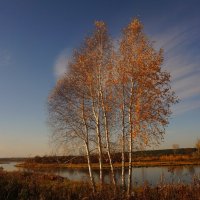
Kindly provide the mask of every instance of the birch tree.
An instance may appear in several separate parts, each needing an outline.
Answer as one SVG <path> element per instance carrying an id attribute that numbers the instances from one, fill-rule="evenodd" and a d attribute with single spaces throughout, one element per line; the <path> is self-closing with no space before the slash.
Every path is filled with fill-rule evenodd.
<path id="1" fill-rule="evenodd" d="M 73 73 L 65 77 L 58 81 L 55 87 L 51 93 L 49 97 L 48 104 L 50 119 L 49 121 L 55 132 L 55 136 L 62 140 L 72 144 L 75 142 L 78 143 L 82 143 L 85 147 L 87 157 L 89 174 L 90 180 L 94 194 L 96 190 L 92 170 L 90 156 L 90 148 L 89 144 L 91 135 L 91 117 L 90 119 L 91 107 L 90 100 L 88 99 L 86 90 L 82 84 L 84 74 L 79 72 L 81 68 L 79 68 L 79 71 L 73 71 Z M 74 65 L 77 64 L 77 60 Z"/>
<path id="2" fill-rule="evenodd" d="M 128 184 L 127 193 L 130 195 L 132 183 L 132 160 L 133 146 L 139 138 L 146 145 L 151 141 L 159 141 L 159 139 L 163 137 L 168 120 L 171 113 L 170 106 L 178 101 L 170 86 L 170 74 L 162 70 L 161 67 L 163 60 L 162 50 L 158 51 L 154 50 L 152 44 L 148 39 L 143 32 L 143 27 L 138 19 L 134 19 L 123 31 L 120 43 L 119 55 L 120 59 L 119 62 L 120 72 L 123 84 L 122 89 L 122 114 L 123 116 L 121 120 L 128 119 L 129 145 L 129 161 Z M 124 135 L 123 131 L 124 127 L 122 129 L 122 135 Z M 126 107 L 127 112 L 124 112 L 125 108 Z"/>
<path id="3" fill-rule="evenodd" d="M 113 184 L 116 185 L 115 180 L 113 163 L 111 155 L 110 144 L 110 138 L 112 130 L 112 118 L 114 111 L 113 103 L 112 98 L 113 94 L 112 81 L 110 81 L 112 74 L 112 56 L 113 52 L 111 39 L 108 35 L 107 30 L 105 23 L 101 22 L 96 22 L 94 32 L 88 37 L 86 39 L 84 43 L 79 50 L 75 51 L 74 58 L 70 65 L 70 71 L 66 78 L 60 82 L 66 82 L 68 88 L 72 87 L 74 91 L 69 93 L 77 100 L 73 104 L 78 107 L 75 108 L 71 107 L 66 109 L 75 109 L 79 108 L 76 113 L 82 113 L 81 115 L 75 114 L 71 117 L 72 122 L 70 120 L 70 124 L 73 122 L 77 121 L 76 126 L 80 129 L 83 127 L 84 133 L 87 133 L 86 138 L 88 138 L 88 131 L 96 132 L 96 141 L 98 152 L 99 159 L 100 177 L 100 183 L 102 186 L 103 176 L 103 164 L 102 160 L 103 152 L 103 141 L 105 138 L 106 147 L 106 151 L 108 155 L 109 162 L 111 170 Z M 72 118 L 77 118 L 78 115 L 81 118 L 78 121 Z M 81 138 L 80 133 L 77 131 L 76 135 Z M 65 89 L 63 92 L 63 97 L 65 92 L 67 92 Z M 83 138 L 87 143 L 88 139 Z M 69 112 L 74 114 L 74 110 Z M 70 103 L 75 100 L 71 99 Z M 56 87 L 60 90 L 62 88 Z M 87 117 L 85 113 L 89 114 Z M 56 94 L 60 94 L 60 92 Z M 78 130 L 81 132 L 82 130 Z"/>
<path id="4" fill-rule="evenodd" d="M 122 184 L 124 192 L 125 190 L 125 153 L 126 141 L 128 138 L 128 152 L 129 156 L 128 169 L 128 179 L 127 194 L 130 196 L 132 185 L 132 158 L 133 150 L 138 146 L 150 145 L 153 142 L 159 142 L 163 136 L 171 113 L 171 105 L 177 102 L 177 98 L 171 89 L 170 84 L 170 74 L 162 70 L 163 56 L 162 50 L 156 51 L 152 44 L 143 32 L 143 27 L 138 19 L 133 19 L 129 25 L 124 28 L 119 43 L 119 47 L 114 48 L 105 23 L 100 21 L 95 23 L 95 29 L 90 36 L 86 38 L 84 43 L 73 55 L 72 61 L 69 66 L 70 70 L 66 76 L 57 82 L 56 86 L 49 97 L 49 107 L 50 119 L 52 126 L 56 129 L 56 134 L 64 138 L 71 142 L 81 141 L 85 147 L 91 184 L 95 193 L 95 187 L 90 158 L 90 147 L 96 145 L 99 159 L 100 184 L 102 187 L 103 179 L 103 151 L 105 146 L 109 161 L 112 178 L 112 183 L 116 186 L 113 162 L 111 151 L 111 145 L 114 141 L 113 138 L 121 138 L 122 168 Z M 118 134 L 115 133 L 117 128 Z"/>
<path id="5" fill-rule="evenodd" d="M 108 157 L 111 170 L 113 184 L 116 185 L 115 180 L 113 163 L 111 155 L 110 144 L 110 138 L 112 126 L 112 115 L 114 112 L 113 101 L 112 95 L 113 97 L 113 92 L 112 81 L 109 80 L 112 78 L 113 64 L 112 60 L 113 50 L 111 38 L 108 35 L 107 28 L 104 22 L 99 21 L 95 23 L 95 29 L 92 35 L 86 39 L 85 47 L 85 55 L 88 59 L 84 63 L 92 69 L 90 75 L 91 82 L 90 85 L 90 96 L 92 100 L 92 107 L 93 115 L 96 127 L 96 132 L 98 144 L 99 159 L 100 173 L 100 183 L 102 184 L 103 169 L 102 164 L 103 166 L 102 159 L 102 138 L 105 138 L 106 144 L 106 150 Z"/>

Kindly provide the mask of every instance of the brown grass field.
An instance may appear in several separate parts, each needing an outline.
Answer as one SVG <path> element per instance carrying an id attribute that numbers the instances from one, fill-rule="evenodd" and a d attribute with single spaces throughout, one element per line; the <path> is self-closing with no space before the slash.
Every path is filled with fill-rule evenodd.
<path id="1" fill-rule="evenodd" d="M 97 192 L 93 194 L 89 184 L 86 182 L 81 182 L 69 181 L 68 179 L 53 175 L 38 174 L 34 173 L 22 172 L 8 172 L 0 171 L 0 200 L 28 200 L 70 200 L 117 200 L 128 199 L 122 192 L 121 187 L 118 187 L 116 192 L 113 191 L 112 185 L 104 185 L 102 189 L 97 186 Z M 187 185 L 182 183 L 178 184 L 166 184 L 162 183 L 154 187 L 152 187 L 147 184 L 140 187 L 137 187 L 132 190 L 132 195 L 129 199 L 131 200 L 200 200 L 200 180 L 194 178 L 193 182 Z"/>

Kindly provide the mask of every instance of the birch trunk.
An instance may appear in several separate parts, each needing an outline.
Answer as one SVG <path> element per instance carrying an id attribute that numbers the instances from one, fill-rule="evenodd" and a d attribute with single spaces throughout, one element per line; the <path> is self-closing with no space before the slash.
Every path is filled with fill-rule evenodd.
<path id="1" fill-rule="evenodd" d="M 97 93 L 98 99 L 97 98 L 98 104 L 98 109 L 97 126 L 97 133 L 98 141 L 99 157 L 100 173 L 100 184 L 102 187 L 103 181 L 103 171 L 102 166 L 103 168 L 102 163 L 102 143 L 101 138 L 100 121 L 100 112 L 101 108 L 100 110 L 101 104 L 101 93 L 102 89 L 101 82 L 101 69 L 102 65 L 100 65 L 102 64 L 98 65 L 98 72 L 97 76 L 98 80 L 98 89 Z M 100 33 L 100 38 L 101 38 L 99 42 L 100 42 L 100 49 L 101 55 L 103 54 L 102 43 L 102 36 Z"/>
<path id="2" fill-rule="evenodd" d="M 129 163 L 128 178 L 128 188 L 127 193 L 130 197 L 130 195 L 132 184 L 132 124 L 130 126 L 129 144 Z M 130 111 L 129 116 L 129 123 L 132 123 L 132 120 L 131 121 L 132 115 Z"/>
<path id="3" fill-rule="evenodd" d="M 100 175 L 99 174 L 100 180 L 100 184 L 102 187 L 103 181 L 103 172 L 102 157 L 102 143 L 101 138 L 100 127 L 99 116 L 97 122 L 96 130 L 98 141 L 98 147 L 99 157 L 99 161 Z"/>
<path id="4" fill-rule="evenodd" d="M 124 94 L 124 85 L 123 87 L 123 98 L 122 113 L 122 175 L 121 173 L 122 179 L 122 183 L 123 193 L 125 190 L 125 106 L 124 97 L 125 99 Z"/>
<path id="5" fill-rule="evenodd" d="M 102 103 L 103 112 L 104 122 L 105 134 L 106 142 L 107 152 L 109 160 L 109 162 L 111 170 L 112 181 L 115 188 L 116 188 L 116 183 L 114 171 L 113 163 L 111 155 L 110 147 L 110 143 L 109 132 L 108 121 L 106 112 L 104 102 L 103 95 L 101 91 Z"/>
<path id="6" fill-rule="evenodd" d="M 94 179 L 92 171 L 91 162 L 90 158 L 90 154 L 88 142 L 85 142 L 86 154 L 87 154 L 88 168 L 89 172 L 90 180 L 92 187 L 93 193 L 96 193 L 95 182 L 94 184 Z"/>
<path id="7" fill-rule="evenodd" d="M 133 123 L 132 114 L 133 110 L 132 112 L 133 100 L 133 78 L 131 81 L 132 86 L 131 87 L 130 101 L 129 108 L 129 123 L 130 127 L 129 142 L 129 163 L 128 178 L 128 187 L 127 192 L 128 196 L 130 196 L 132 185 L 132 148 L 133 150 L 132 145 L 133 129 Z"/>
<path id="8" fill-rule="evenodd" d="M 99 176 L 100 184 L 102 187 L 103 181 L 103 175 L 102 166 L 103 168 L 102 163 L 102 143 L 101 138 L 100 125 L 99 116 L 100 112 L 99 103 L 99 94 L 98 97 L 98 107 L 97 105 L 98 113 L 96 110 L 95 101 L 94 103 L 94 98 L 95 98 L 93 93 L 92 90 L 91 85 L 90 87 L 90 91 L 92 99 L 92 110 L 95 122 L 95 128 L 97 140 L 97 146 L 99 157 Z"/>
<path id="9" fill-rule="evenodd" d="M 94 179 L 91 166 L 90 154 L 89 145 L 89 140 L 88 127 L 87 122 L 85 116 L 85 103 L 84 98 L 83 96 L 82 109 L 82 117 L 85 129 L 85 140 L 84 140 L 86 151 L 87 159 L 88 163 L 88 167 L 90 180 L 92 187 L 93 193 L 97 192 L 96 191 L 94 180 Z"/>

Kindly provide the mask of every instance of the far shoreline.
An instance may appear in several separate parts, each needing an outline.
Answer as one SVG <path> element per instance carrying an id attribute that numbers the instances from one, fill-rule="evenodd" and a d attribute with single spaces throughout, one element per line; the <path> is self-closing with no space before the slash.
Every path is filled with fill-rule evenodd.
<path id="1" fill-rule="evenodd" d="M 36 169 L 40 170 L 45 169 L 58 169 L 56 168 L 63 169 L 87 169 L 88 167 L 87 163 L 73 164 L 62 164 L 64 163 L 56 164 L 47 164 L 35 163 L 31 163 L 23 162 L 25 163 L 20 163 L 15 165 L 16 167 L 28 169 Z M 145 161 L 138 162 L 134 162 L 132 163 L 132 167 L 160 167 L 167 166 L 165 167 L 176 166 L 181 166 L 200 165 L 200 161 L 198 160 L 194 161 L 159 161 L 143 162 Z M 97 163 L 92 163 L 92 168 L 95 169 L 99 169 L 99 164 Z M 121 163 L 115 163 L 113 164 L 115 169 L 121 168 Z M 103 164 L 103 169 L 110 169 L 110 165 L 108 164 Z M 126 162 L 124 167 L 128 167 L 129 162 Z"/>

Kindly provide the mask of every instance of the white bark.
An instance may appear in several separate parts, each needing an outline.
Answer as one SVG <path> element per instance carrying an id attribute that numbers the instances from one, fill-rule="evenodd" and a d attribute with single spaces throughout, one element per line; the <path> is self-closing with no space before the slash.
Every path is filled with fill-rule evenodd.
<path id="1" fill-rule="evenodd" d="M 90 154 L 89 145 L 89 140 L 88 127 L 87 122 L 85 116 L 85 105 L 84 96 L 83 98 L 82 113 L 82 117 L 85 129 L 85 141 L 84 139 L 85 145 L 87 158 L 88 164 L 89 175 L 91 184 L 92 185 L 93 193 L 97 192 L 96 191 L 94 180 L 91 166 Z"/>
<path id="2" fill-rule="evenodd" d="M 130 195 L 132 184 L 132 130 L 133 132 L 132 124 L 130 124 L 130 128 L 129 143 L 129 163 L 128 178 L 128 188 L 127 192 L 129 196 Z M 132 123 L 132 119 L 131 121 L 132 115 L 130 110 L 129 117 L 129 123 Z"/>
<path id="3" fill-rule="evenodd" d="M 131 88 L 130 96 L 129 111 L 129 123 L 130 127 L 129 140 L 129 162 L 128 179 L 128 187 L 127 192 L 128 196 L 130 196 L 132 185 L 132 153 L 133 149 L 132 146 L 133 130 L 133 118 L 132 114 L 133 110 L 133 86 L 134 88 L 133 82 L 133 78 L 131 81 L 132 86 L 131 84 Z"/>
<path id="4" fill-rule="evenodd" d="M 93 193 L 97 192 L 96 191 L 94 180 L 93 174 L 92 171 L 91 162 L 90 158 L 90 154 L 88 142 L 85 142 L 86 153 L 87 155 L 88 167 L 90 179 L 91 185 L 92 185 Z"/>
<path id="5" fill-rule="evenodd" d="M 106 143 L 108 158 L 109 158 L 109 162 L 111 170 L 112 181 L 114 186 L 116 187 L 116 183 L 114 171 L 113 163 L 111 155 L 110 147 L 110 143 L 109 132 L 108 121 L 106 112 L 104 102 L 102 93 L 101 92 L 102 100 L 102 105 L 103 111 L 104 123 Z"/>
<path id="6" fill-rule="evenodd" d="M 103 183 L 103 173 L 102 169 L 103 171 L 102 158 L 102 146 L 101 135 L 100 128 L 99 113 L 99 107 L 98 110 L 98 114 L 95 110 L 94 99 L 92 101 L 92 108 L 93 114 L 95 121 L 96 130 L 94 131 L 96 131 L 97 141 L 98 141 L 97 144 L 98 151 L 99 157 L 99 171 L 100 175 L 99 173 L 100 185 L 104 184 Z M 92 98 L 94 98 L 93 96 Z"/>
<path id="7" fill-rule="evenodd" d="M 122 175 L 121 173 L 122 179 L 122 186 L 124 192 L 125 190 L 125 106 L 124 97 L 125 99 L 124 94 L 125 96 L 124 91 L 124 85 L 123 87 L 123 98 L 122 113 L 122 173 L 121 171 Z"/>
<path id="8" fill-rule="evenodd" d="M 100 183 L 102 186 L 103 182 L 103 171 L 102 156 L 102 143 L 101 138 L 100 127 L 99 116 L 98 118 L 96 127 L 96 131 L 98 140 L 98 147 L 99 157 L 99 161 L 100 175 L 99 174 L 100 179 Z"/>

